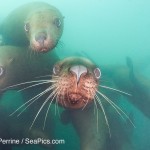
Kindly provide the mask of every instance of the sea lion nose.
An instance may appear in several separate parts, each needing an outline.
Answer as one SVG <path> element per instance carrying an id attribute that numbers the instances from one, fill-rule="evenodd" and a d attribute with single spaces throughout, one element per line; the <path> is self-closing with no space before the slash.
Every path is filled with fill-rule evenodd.
<path id="1" fill-rule="evenodd" d="M 77 78 L 77 83 L 79 81 L 80 77 L 83 73 L 87 73 L 87 68 L 86 67 L 81 65 L 76 65 L 78 66 L 74 66 L 70 68 L 70 72 L 71 71 L 76 74 Z"/>
<path id="2" fill-rule="evenodd" d="M 41 32 L 39 33 L 35 36 L 35 40 L 41 45 L 45 43 L 44 42 L 47 38 L 47 34 L 45 32 Z"/>

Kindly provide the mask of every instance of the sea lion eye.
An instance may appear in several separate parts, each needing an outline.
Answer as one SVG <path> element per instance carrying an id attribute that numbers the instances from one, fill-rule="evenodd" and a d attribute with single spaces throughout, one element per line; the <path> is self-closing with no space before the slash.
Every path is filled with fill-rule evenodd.
<path id="1" fill-rule="evenodd" d="M 101 72 L 99 68 L 95 68 L 94 70 L 94 74 L 97 79 L 99 79 L 101 76 Z"/>
<path id="2" fill-rule="evenodd" d="M 28 32 L 29 32 L 30 27 L 29 23 L 26 23 L 24 26 L 25 31 Z"/>
<path id="3" fill-rule="evenodd" d="M 55 18 L 54 23 L 54 25 L 58 26 L 57 27 L 58 29 L 61 25 L 61 20 L 59 18 Z"/>
<path id="4" fill-rule="evenodd" d="M 0 68 L 0 78 L 4 73 L 4 69 L 1 65 Z"/>
<path id="5" fill-rule="evenodd" d="M 60 72 L 60 66 L 59 65 L 55 65 L 53 68 L 53 74 L 56 75 Z"/>

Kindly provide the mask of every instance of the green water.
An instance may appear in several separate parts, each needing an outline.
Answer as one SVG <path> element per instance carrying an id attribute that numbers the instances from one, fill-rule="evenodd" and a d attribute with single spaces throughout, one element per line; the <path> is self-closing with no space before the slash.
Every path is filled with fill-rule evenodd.
<path id="1" fill-rule="evenodd" d="M 140 73 L 149 78 L 150 68 L 150 0 L 48 0 L 44 0 L 47 2 L 57 7 L 61 11 L 65 18 L 64 21 L 64 31 L 62 36 L 60 40 L 62 44 L 58 46 L 55 50 L 60 57 L 63 58 L 68 56 L 77 55 L 86 56 L 90 58 L 99 65 L 116 64 L 114 65 L 122 64 L 126 64 L 125 60 L 127 56 L 131 57 L 134 63 L 136 68 Z M 134 150 L 149 150 L 150 146 L 150 132 L 149 128 L 150 124 L 150 120 L 146 117 L 136 108 L 131 104 L 124 100 L 119 104 L 129 113 L 127 114 L 133 113 L 134 124 L 137 126 L 133 129 L 132 134 L 128 133 L 131 137 Z M 79 139 L 71 124 L 65 125 L 61 125 L 60 119 L 57 114 L 54 118 L 56 126 L 56 137 L 65 139 L 66 144 L 62 145 L 59 145 L 54 149 L 59 150 L 79 150 Z M 12 92 L 13 93 L 8 93 L 3 97 L 1 102 L 0 107 L 4 107 L 5 109 L 9 110 L 9 114 L 22 103 L 22 98 L 20 94 Z M 17 7 L 25 3 L 30 2 L 30 0 L 6 0 L 1 2 L 0 7 L 0 21 L 12 10 Z M 38 150 L 42 150 L 42 148 L 34 145 L 35 146 L 26 146 L 14 147 L 13 150 L 28 150 L 33 149 Z"/>

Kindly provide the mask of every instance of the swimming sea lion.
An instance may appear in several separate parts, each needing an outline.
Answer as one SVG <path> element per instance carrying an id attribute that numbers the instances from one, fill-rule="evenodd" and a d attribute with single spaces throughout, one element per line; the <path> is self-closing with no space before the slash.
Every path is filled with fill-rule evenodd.
<path id="1" fill-rule="evenodd" d="M 59 60 L 58 56 L 54 53 L 56 52 L 49 52 L 45 54 L 40 53 L 37 55 L 31 55 L 28 51 L 30 50 L 29 49 L 24 47 L 6 46 L 1 46 L 0 49 L 0 93 L 4 92 L 7 88 L 8 86 L 23 82 L 32 80 L 36 77 L 48 74 L 51 74 L 52 70 L 51 72 L 53 66 L 55 62 Z"/>
<path id="2" fill-rule="evenodd" d="M 0 49 L 0 96 L 7 90 L 9 86 L 32 80 L 36 77 L 48 74 L 51 74 L 52 67 L 57 60 L 59 59 L 55 52 L 49 52 L 45 54 L 40 53 L 40 54 L 35 55 L 30 53 L 28 48 L 24 47 L 6 46 L 1 46 Z M 33 126 L 31 130 L 29 130 L 29 127 L 35 115 L 36 111 L 39 108 L 37 104 L 34 108 L 32 106 L 32 110 L 26 112 L 28 113 L 23 113 L 23 117 L 22 115 L 19 120 L 18 117 L 14 116 L 13 118 L 8 116 L 12 113 L 11 107 L 10 109 L 6 108 L 2 109 L 4 105 L 5 107 L 9 105 L 12 106 L 12 102 L 17 104 L 15 96 L 13 100 L 13 94 L 11 94 L 11 98 L 9 102 L 2 106 L 3 105 L 0 104 L 0 113 L 2 116 L 0 120 L 0 132 L 1 138 L 7 138 L 5 139 L 16 138 L 21 139 L 25 137 L 29 137 L 33 139 L 36 138 L 45 138 L 50 139 L 50 137 L 46 134 L 51 132 L 43 131 L 42 126 L 39 125 L 39 122 Z M 5 149 L 10 150 L 13 145 L 12 145 Z M 5 145 L 1 145 L 1 149 L 2 147 L 4 150 Z M 52 147 L 49 145 L 43 145 L 47 147 Z M 3 103 L 2 102 L 2 99 L 0 99 L 0 103 Z M 48 123 L 50 128 L 50 123 Z M 9 110 L 9 113 L 6 111 Z M 6 99 L 3 100 L 7 100 L 7 97 Z M 43 115 L 42 118 L 43 120 Z"/>
<path id="3" fill-rule="evenodd" d="M 106 96 L 107 95 L 112 96 L 109 98 L 117 100 L 120 96 L 106 90 L 102 92 L 98 91 L 100 83 L 104 84 L 104 80 L 99 82 L 101 76 L 101 72 L 99 68 L 93 63 L 88 59 L 80 57 L 71 57 L 63 60 L 55 64 L 53 71 L 53 76 L 52 81 L 54 82 L 53 86 L 55 86 L 54 90 L 57 89 L 56 94 L 56 102 L 65 108 L 66 108 L 66 111 L 62 113 L 62 122 L 67 123 L 69 119 L 75 128 L 80 138 L 81 146 L 80 144 L 81 150 L 93 150 L 91 149 L 100 150 L 104 150 L 110 148 L 108 141 L 114 142 L 109 137 L 109 132 L 112 133 L 112 138 L 117 137 L 116 140 L 119 140 L 117 129 L 113 132 L 109 131 L 115 129 L 116 126 L 113 127 L 112 125 L 116 124 L 122 125 L 121 121 L 118 118 L 116 122 L 115 117 L 112 113 L 112 109 L 116 109 L 119 113 L 123 113 L 119 109 L 117 105 Z M 116 149 L 121 149 L 124 145 L 120 144 L 121 142 L 125 143 L 124 139 L 127 139 L 127 135 L 124 134 L 120 143 L 115 142 Z M 113 90 L 119 92 L 123 94 L 128 94 L 124 92 L 104 86 L 101 87 Z M 114 116 L 112 120 L 114 119 L 115 123 L 112 121 L 109 124 L 107 117 L 108 113 L 110 118 Z M 94 115 L 94 106 L 97 112 Z M 111 105 L 107 106 L 105 100 Z M 96 93 L 100 93 L 100 97 Z M 102 93 L 106 93 L 105 95 Z M 130 124 L 131 126 L 131 121 Z"/>
<path id="4" fill-rule="evenodd" d="M 142 111 L 146 116 L 150 118 L 150 111 L 149 107 L 150 103 L 150 80 L 145 77 L 138 72 L 135 71 L 133 65 L 132 61 L 129 57 L 125 60 L 127 61 L 127 66 L 123 65 L 113 66 L 105 66 L 101 67 L 101 69 L 104 75 L 105 76 L 109 77 L 115 84 L 118 88 L 124 91 L 131 93 L 132 96 L 128 97 L 129 102 L 133 103 L 136 107 Z"/>
<path id="5" fill-rule="evenodd" d="M 38 52 L 46 52 L 53 49 L 57 44 L 62 34 L 63 28 L 63 17 L 62 15 L 57 8 L 46 3 L 42 2 L 31 2 L 33 3 L 26 4 L 22 6 L 21 6 L 10 13 L 2 23 L 0 27 L 0 32 L 2 35 L 5 44 L 9 45 L 20 46 L 30 46 L 31 49 Z"/>
<path id="6" fill-rule="evenodd" d="M 52 84 L 55 85 L 57 89 L 58 87 L 57 99 L 56 101 L 62 106 L 68 110 L 69 110 L 67 114 L 70 115 L 66 118 L 70 118 L 72 123 L 80 138 L 81 142 L 80 149 L 83 150 L 93 150 L 91 149 L 100 150 L 105 150 L 105 144 L 106 138 L 108 134 L 107 126 L 105 125 L 105 121 L 104 116 L 102 112 L 102 110 L 98 110 L 99 112 L 99 118 L 97 123 L 97 118 L 95 114 L 93 113 L 94 107 L 93 103 L 95 94 L 98 87 L 100 75 L 100 71 L 98 67 L 89 60 L 85 58 L 79 57 L 69 57 L 55 64 L 54 68 L 53 69 L 53 80 L 57 82 L 57 83 Z M 99 131 L 97 130 L 97 126 L 96 126 L 99 121 L 100 126 L 99 127 Z"/>
<path id="7" fill-rule="evenodd" d="M 105 110 L 109 108 L 106 104 L 107 101 L 115 111 L 122 117 L 121 113 L 126 116 L 124 112 L 120 109 L 118 107 L 115 103 L 107 97 L 114 98 L 120 97 L 113 93 L 116 91 L 123 94 L 127 94 L 127 93 L 114 89 L 104 86 L 99 85 L 99 79 L 101 75 L 101 72 L 99 68 L 89 60 L 85 58 L 77 57 L 71 57 L 63 60 L 55 64 L 53 68 L 53 75 L 51 81 L 50 79 L 46 80 L 46 84 L 51 83 L 53 84 L 48 88 L 29 100 L 30 104 L 34 104 L 34 100 L 38 100 L 38 96 L 41 96 L 49 92 L 51 93 L 49 95 L 43 103 L 38 112 L 31 126 L 31 128 L 44 106 L 49 102 L 49 106 L 47 112 L 51 106 L 51 105 L 55 98 L 56 98 L 55 102 L 62 106 L 67 109 L 67 113 L 70 119 L 78 134 L 81 140 L 81 150 L 91 150 L 93 149 L 98 150 L 102 150 L 106 149 L 108 143 L 106 143 L 108 136 L 109 138 L 110 130 L 108 122 L 107 116 Z M 107 93 L 109 96 L 105 96 L 102 92 L 98 91 L 98 85 L 102 88 L 107 89 L 111 92 L 106 91 L 103 93 Z M 38 83 L 44 84 L 43 80 L 39 80 Z M 96 113 L 94 115 L 94 106 Z M 98 93 L 101 97 L 99 99 Z M 18 111 L 20 109 L 20 108 L 16 110 Z M 112 116 L 110 112 L 110 117 Z"/>

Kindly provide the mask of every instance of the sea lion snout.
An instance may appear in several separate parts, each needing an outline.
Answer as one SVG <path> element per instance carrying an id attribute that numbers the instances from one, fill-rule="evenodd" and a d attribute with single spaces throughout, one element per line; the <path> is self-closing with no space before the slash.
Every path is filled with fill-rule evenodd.
<path id="1" fill-rule="evenodd" d="M 36 35 L 35 36 L 35 40 L 41 45 L 43 45 L 45 40 L 47 39 L 47 34 L 45 32 L 41 32 Z"/>
<path id="2" fill-rule="evenodd" d="M 46 31 L 40 31 L 42 32 L 37 32 L 33 37 L 32 35 L 32 39 L 30 43 L 33 50 L 37 51 L 38 52 L 47 52 L 48 50 L 53 48 L 55 44 L 54 43 L 53 39 L 51 38 L 50 37 Z"/>
<path id="3" fill-rule="evenodd" d="M 45 32 L 40 32 L 36 34 L 34 38 L 35 40 L 34 39 L 35 43 L 34 42 L 35 46 L 36 47 L 38 48 L 35 48 L 39 51 L 43 52 L 48 50 L 49 49 L 47 45 L 48 44 L 46 44 L 48 39 L 47 38 L 47 33 Z"/>
<path id="4" fill-rule="evenodd" d="M 76 65 L 78 66 L 74 66 L 70 68 L 70 71 L 76 74 L 77 79 L 77 83 L 78 83 L 81 75 L 87 73 L 87 68 L 86 67 L 81 65 Z"/>

